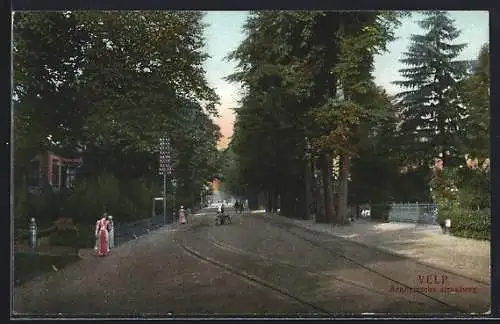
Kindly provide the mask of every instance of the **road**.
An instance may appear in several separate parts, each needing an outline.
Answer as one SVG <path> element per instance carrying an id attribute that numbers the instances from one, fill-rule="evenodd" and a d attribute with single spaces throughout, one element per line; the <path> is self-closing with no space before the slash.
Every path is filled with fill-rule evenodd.
<path id="1" fill-rule="evenodd" d="M 490 287 L 486 285 L 407 259 L 325 234 L 314 233 L 304 229 L 265 219 L 258 215 L 236 215 L 229 209 L 234 218 L 231 225 L 215 226 L 215 213 L 211 211 L 191 217 L 189 224 L 176 231 L 161 229 L 120 246 L 109 257 L 84 260 L 59 272 L 42 277 L 14 290 L 14 309 L 17 313 L 82 315 L 87 314 L 130 315 L 157 314 L 281 314 L 384 313 L 435 313 L 486 312 L 490 304 Z M 440 292 L 442 287 L 459 289 L 455 292 Z"/>

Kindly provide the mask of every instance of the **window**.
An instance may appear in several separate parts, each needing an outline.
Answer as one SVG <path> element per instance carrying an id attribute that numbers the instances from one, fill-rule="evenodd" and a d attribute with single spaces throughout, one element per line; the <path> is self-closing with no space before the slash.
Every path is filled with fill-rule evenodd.
<path id="1" fill-rule="evenodd" d="M 61 161 L 56 159 L 53 159 L 52 162 L 52 175 L 51 180 L 53 189 L 59 190 L 61 185 Z"/>
<path id="2" fill-rule="evenodd" d="M 74 167 L 70 166 L 69 165 L 66 169 L 66 184 L 65 182 L 66 188 L 73 188 L 75 182 L 76 174 L 76 170 Z"/>

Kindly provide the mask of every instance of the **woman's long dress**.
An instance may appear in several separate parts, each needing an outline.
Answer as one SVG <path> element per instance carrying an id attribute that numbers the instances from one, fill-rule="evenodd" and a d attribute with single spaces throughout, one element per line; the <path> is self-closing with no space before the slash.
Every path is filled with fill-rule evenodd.
<path id="1" fill-rule="evenodd" d="M 94 249 L 97 253 L 100 249 L 100 244 L 99 233 L 100 232 L 96 231 L 95 236 L 95 244 Z"/>
<path id="2" fill-rule="evenodd" d="M 187 219 L 185 210 L 183 210 L 181 209 L 179 213 L 179 218 L 180 224 L 185 224 L 187 223 Z"/>
<path id="3" fill-rule="evenodd" d="M 100 247 L 98 253 L 99 256 L 104 256 L 108 255 L 109 251 L 109 243 L 108 238 L 109 240 L 109 234 L 107 229 L 108 225 L 108 221 L 104 218 L 98 222 L 99 229 L 98 234 L 99 232 L 99 239 Z"/>

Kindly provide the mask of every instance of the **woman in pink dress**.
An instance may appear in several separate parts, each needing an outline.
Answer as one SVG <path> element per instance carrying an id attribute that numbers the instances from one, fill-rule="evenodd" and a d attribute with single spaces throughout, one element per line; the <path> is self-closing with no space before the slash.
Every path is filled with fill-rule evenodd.
<path id="1" fill-rule="evenodd" d="M 97 221 L 96 226 L 96 233 L 99 240 L 99 250 L 97 251 L 97 255 L 100 256 L 105 256 L 109 254 L 109 232 L 108 234 L 109 221 L 106 214 L 105 213 L 101 219 Z"/>

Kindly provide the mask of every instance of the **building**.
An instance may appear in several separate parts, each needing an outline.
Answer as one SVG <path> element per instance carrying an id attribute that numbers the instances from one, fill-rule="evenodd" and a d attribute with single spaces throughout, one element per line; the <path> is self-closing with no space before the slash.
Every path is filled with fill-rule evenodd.
<path id="1" fill-rule="evenodd" d="M 82 157 L 71 158 L 60 156 L 48 151 L 35 157 L 30 163 L 27 179 L 28 183 L 28 190 L 31 192 L 35 192 L 45 187 L 49 187 L 53 190 L 58 191 L 64 188 L 71 189 L 75 184 L 76 177 L 78 168 L 82 167 L 83 161 Z"/>

